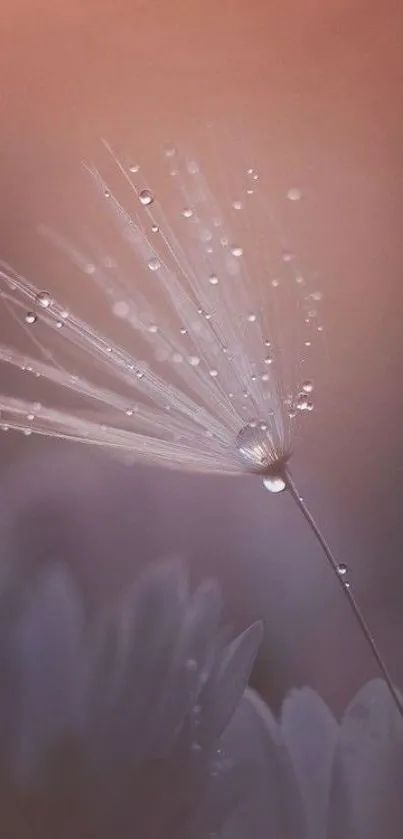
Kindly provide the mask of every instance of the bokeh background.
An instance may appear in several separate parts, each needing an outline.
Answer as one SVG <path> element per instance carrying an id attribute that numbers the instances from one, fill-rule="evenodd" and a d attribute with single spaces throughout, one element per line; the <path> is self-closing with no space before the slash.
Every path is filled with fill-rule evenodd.
<path id="1" fill-rule="evenodd" d="M 231 177 L 231 148 L 251 150 L 267 173 L 275 196 L 298 184 L 305 198 L 290 226 L 290 238 L 324 292 L 325 349 L 316 362 L 316 409 L 294 457 L 294 475 L 340 559 L 349 565 L 352 586 L 396 678 L 403 690 L 402 437 L 403 312 L 402 257 L 403 10 L 400 2 L 370 0 L 284 1 L 142 0 L 3 0 L 0 28 L 0 248 L 2 257 L 28 273 L 38 285 L 51 264 L 34 228 L 40 221 L 57 219 L 59 226 L 90 222 L 82 199 L 80 162 L 96 156 L 102 136 L 152 166 L 154 152 L 173 139 L 211 159 L 220 153 L 225 177 Z M 120 465 L 84 450 L 1 433 L 0 536 L 3 555 L 31 565 L 59 557 L 74 568 L 92 604 L 113 596 L 145 561 L 178 553 L 189 559 L 195 576 L 214 574 L 222 580 L 228 617 L 240 626 L 259 616 L 265 621 L 265 641 L 255 675 L 256 683 L 275 707 L 289 686 L 312 683 L 338 711 L 362 681 L 377 671 L 316 545 L 289 497 L 270 498 L 255 481 L 200 477 Z M 1 369 L 0 382 L 3 393 L 14 387 L 10 370 Z M 0 330 L 11 341 L 14 327 L 2 317 Z M 91 307 L 90 290 L 78 290 Z M 211 151 L 211 133 L 218 139 Z"/>

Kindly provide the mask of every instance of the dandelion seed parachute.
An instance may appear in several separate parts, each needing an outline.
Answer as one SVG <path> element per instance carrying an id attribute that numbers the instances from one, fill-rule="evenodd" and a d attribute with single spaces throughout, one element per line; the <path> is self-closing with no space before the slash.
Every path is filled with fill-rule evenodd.
<path id="1" fill-rule="evenodd" d="M 69 439 L 109 449 L 123 457 L 188 470 L 226 474 L 254 473 L 261 477 L 266 488 L 275 493 L 288 489 L 314 532 L 376 658 L 402 716 L 403 705 L 345 577 L 295 487 L 287 467 L 298 419 L 313 409 L 312 381 L 306 378 L 307 359 L 321 326 L 318 316 L 319 291 L 310 291 L 293 254 L 288 251 L 259 184 L 259 174 L 249 167 L 241 192 L 233 196 L 230 212 L 233 225 L 229 228 L 196 162 L 170 148 L 165 155 L 178 206 L 167 217 L 156 193 L 145 180 L 138 166 L 119 158 L 109 145 L 105 145 L 120 181 L 116 189 L 93 167 L 88 170 L 114 224 L 117 256 L 90 235 L 81 234 L 82 245 L 76 245 L 44 225 L 40 232 L 49 239 L 106 304 L 107 335 L 59 301 L 46 280 L 37 286 L 4 263 L 0 264 L 0 299 L 11 319 L 19 324 L 28 346 L 26 352 L 0 344 L 0 361 L 36 376 L 38 395 L 43 381 L 60 387 L 64 407 L 49 407 L 40 400 L 33 403 L 17 397 L 0 396 L 1 428 Z M 300 190 L 291 189 L 287 196 L 293 203 L 301 197 Z M 248 235 L 249 223 L 253 226 L 253 243 Z"/>

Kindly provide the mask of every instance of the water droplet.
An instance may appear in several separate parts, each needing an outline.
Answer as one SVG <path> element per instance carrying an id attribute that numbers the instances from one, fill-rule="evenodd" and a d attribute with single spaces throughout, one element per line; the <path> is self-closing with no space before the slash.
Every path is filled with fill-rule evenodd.
<path id="1" fill-rule="evenodd" d="M 342 576 L 346 575 L 348 571 L 348 568 L 346 564 L 344 563 L 340 563 L 338 566 L 338 573 Z"/>
<path id="2" fill-rule="evenodd" d="M 176 148 L 173 146 L 167 146 L 165 150 L 165 156 L 169 158 L 172 157 L 174 157 L 176 153 Z"/>
<path id="3" fill-rule="evenodd" d="M 263 483 L 264 487 L 269 491 L 273 493 L 280 493 L 286 489 L 286 483 L 282 477 L 275 477 L 271 478 L 264 478 Z"/>
<path id="4" fill-rule="evenodd" d="M 139 193 L 139 199 L 140 203 L 144 206 L 149 206 L 153 203 L 154 199 L 154 197 L 151 191 L 147 189 L 142 189 Z"/>
<path id="5" fill-rule="evenodd" d="M 140 370 L 137 370 L 135 376 L 136 374 L 137 379 L 141 380 L 144 376 L 144 372 Z"/>
<path id="6" fill-rule="evenodd" d="M 180 328 L 180 333 L 181 335 L 185 335 L 188 334 L 188 330 L 184 327 Z"/>
<path id="7" fill-rule="evenodd" d="M 37 316 L 34 312 L 30 311 L 25 314 L 25 315 L 24 319 L 27 324 L 30 325 L 34 324 L 37 320 Z"/>
<path id="8" fill-rule="evenodd" d="M 318 325 L 317 327 L 317 331 L 320 332 L 322 332 L 324 329 L 323 325 Z"/>
<path id="9" fill-rule="evenodd" d="M 311 380 L 307 380 L 303 382 L 302 387 L 302 391 L 306 393 L 312 393 L 313 391 L 313 383 Z"/>
<path id="10" fill-rule="evenodd" d="M 193 175 L 197 174 L 200 170 L 199 168 L 199 164 L 194 160 L 188 160 L 186 166 L 188 172 Z"/>
<path id="11" fill-rule="evenodd" d="M 293 254 L 291 252 L 287 251 L 283 251 L 282 258 L 283 262 L 285 263 L 289 263 L 291 262 L 293 258 Z"/>
<path id="12" fill-rule="evenodd" d="M 311 340 L 306 340 L 304 343 L 304 344 L 306 347 L 310 347 L 312 344 Z"/>
<path id="13" fill-rule="evenodd" d="M 133 174 L 138 172 L 140 168 L 139 164 L 134 163 L 129 166 L 129 171 Z"/>
<path id="14" fill-rule="evenodd" d="M 256 322 L 256 316 L 254 313 L 250 313 L 247 317 L 248 322 L 252 323 Z"/>
<path id="15" fill-rule="evenodd" d="M 273 362 L 273 358 L 271 355 L 267 355 L 264 360 L 264 364 L 267 365 L 271 365 Z"/>
<path id="16" fill-rule="evenodd" d="M 114 315 L 120 318 L 126 318 L 129 313 L 129 305 L 124 301 L 116 301 L 112 307 L 112 311 Z"/>
<path id="17" fill-rule="evenodd" d="M 111 193 L 109 189 L 105 188 L 103 193 L 105 198 L 107 198 L 107 199 L 111 197 Z"/>
<path id="18" fill-rule="evenodd" d="M 270 379 L 270 377 L 268 373 L 265 373 L 261 375 L 261 381 L 266 382 L 268 382 Z"/>
<path id="19" fill-rule="evenodd" d="M 172 354 L 171 359 L 172 363 L 177 364 L 181 363 L 183 361 L 183 357 L 181 353 L 177 352 L 176 352 Z"/>
<path id="20" fill-rule="evenodd" d="M 304 393 L 300 393 L 297 398 L 296 405 L 296 409 L 299 411 L 308 411 L 312 410 L 313 404 L 308 394 Z"/>
<path id="21" fill-rule="evenodd" d="M 272 287 L 276 287 L 275 288 L 279 286 L 280 282 L 278 278 L 273 278 L 271 282 Z"/>
<path id="22" fill-rule="evenodd" d="M 248 168 L 247 172 L 251 177 L 254 180 L 258 180 L 259 176 L 257 171 L 252 168 Z"/>
<path id="23" fill-rule="evenodd" d="M 241 257 L 243 254 L 243 248 L 239 246 L 232 246 L 231 248 L 231 252 L 232 256 L 237 257 Z"/>
<path id="24" fill-rule="evenodd" d="M 201 242 L 206 243 L 210 242 L 213 238 L 213 234 L 212 231 L 207 228 L 203 228 L 198 230 L 197 234 L 198 238 Z"/>
<path id="25" fill-rule="evenodd" d="M 312 292 L 310 296 L 312 300 L 317 301 L 321 301 L 323 298 L 323 292 L 319 291 L 314 291 L 316 292 Z"/>
<path id="26" fill-rule="evenodd" d="M 287 192 L 287 198 L 291 201 L 297 201 L 301 199 L 302 193 L 300 189 L 296 187 L 292 188 L 290 188 Z"/>
<path id="27" fill-rule="evenodd" d="M 159 228 L 158 224 L 153 223 L 151 227 L 151 231 L 154 233 L 158 233 L 159 232 Z"/>
<path id="28" fill-rule="evenodd" d="M 40 291 L 36 296 L 35 300 L 36 304 L 42 308 L 49 308 L 52 302 L 52 299 L 48 291 Z"/>
<path id="29" fill-rule="evenodd" d="M 295 279 L 297 284 L 303 285 L 305 284 L 305 280 L 303 276 L 298 274 Z"/>
<path id="30" fill-rule="evenodd" d="M 237 210 L 241 210 L 243 206 L 242 201 L 238 200 L 235 200 L 232 204 L 233 209 Z"/>
<path id="31" fill-rule="evenodd" d="M 188 207 L 182 211 L 183 218 L 189 219 L 193 217 L 194 216 L 194 212 L 192 208 Z"/>
<path id="32" fill-rule="evenodd" d="M 267 432 L 267 425 L 251 421 L 241 429 L 236 438 L 236 448 L 244 463 L 253 471 L 264 473 L 272 470 L 276 463 L 277 457 Z"/>
<path id="33" fill-rule="evenodd" d="M 149 270 L 154 272 L 160 269 L 161 267 L 161 263 L 157 256 L 148 261 L 148 268 Z"/>
<path id="34" fill-rule="evenodd" d="M 200 364 L 200 358 L 197 356 L 192 355 L 188 357 L 188 361 L 191 366 L 196 367 Z"/>
<path id="35" fill-rule="evenodd" d="M 193 742 L 191 746 L 192 751 L 197 753 L 201 751 L 202 750 L 202 746 L 198 743 L 197 742 Z"/>
<path id="36" fill-rule="evenodd" d="M 214 368 L 213 368 L 209 370 L 209 375 L 214 378 L 218 376 L 218 370 Z"/>
<path id="37" fill-rule="evenodd" d="M 216 274 L 211 274 L 209 278 L 209 280 L 210 284 L 215 285 L 217 285 L 219 281 L 219 280 Z"/>
<path id="38" fill-rule="evenodd" d="M 148 326 L 148 331 L 153 334 L 157 333 L 158 331 L 158 327 L 157 325 L 153 323 Z"/>
<path id="39" fill-rule="evenodd" d="M 351 587 L 350 581 L 346 580 L 344 582 L 345 587 L 348 589 Z"/>

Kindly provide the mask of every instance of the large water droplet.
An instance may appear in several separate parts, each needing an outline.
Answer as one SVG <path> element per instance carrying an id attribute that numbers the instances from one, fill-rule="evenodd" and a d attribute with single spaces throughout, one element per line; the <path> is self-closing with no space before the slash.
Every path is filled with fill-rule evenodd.
<path id="1" fill-rule="evenodd" d="M 52 299 L 48 291 L 40 291 L 36 296 L 35 300 L 36 304 L 42 308 L 48 308 L 51 304 L 52 303 Z"/>
<path id="2" fill-rule="evenodd" d="M 341 576 L 345 576 L 347 574 L 348 568 L 346 564 L 344 563 L 340 563 L 338 566 L 338 572 Z"/>
<path id="3" fill-rule="evenodd" d="M 194 212 L 192 208 L 188 207 L 182 211 L 183 218 L 189 219 L 193 217 L 194 216 Z"/>
<path id="4" fill-rule="evenodd" d="M 236 438 L 236 448 L 246 467 L 247 466 L 253 471 L 262 473 L 271 472 L 275 469 L 281 458 L 277 456 L 269 436 L 266 423 L 252 421 L 247 424 L 241 429 Z M 274 477 L 270 474 L 268 474 L 267 477 Z"/>
<path id="5" fill-rule="evenodd" d="M 34 312 L 30 311 L 25 314 L 24 321 L 29 325 L 35 324 L 37 320 L 37 316 Z"/>
<path id="6" fill-rule="evenodd" d="M 151 258 L 148 263 L 148 268 L 149 270 L 154 272 L 160 269 L 161 267 L 161 263 L 158 257 Z"/>
<path id="7" fill-rule="evenodd" d="M 209 281 L 211 285 L 217 285 L 219 281 L 219 280 L 216 274 L 211 274 L 209 278 Z"/>
<path id="8" fill-rule="evenodd" d="M 264 487 L 269 491 L 273 493 L 280 493 L 286 489 L 286 483 L 282 477 L 275 477 L 271 478 L 264 478 L 263 483 Z"/>
<path id="9" fill-rule="evenodd" d="M 313 391 L 313 383 L 311 380 L 307 380 L 303 382 L 302 387 L 302 391 L 306 393 L 312 393 Z"/>
<path id="10" fill-rule="evenodd" d="M 149 206 L 153 203 L 154 199 L 154 197 L 152 193 L 149 189 L 142 189 L 139 193 L 139 199 L 140 203 L 144 206 Z"/>

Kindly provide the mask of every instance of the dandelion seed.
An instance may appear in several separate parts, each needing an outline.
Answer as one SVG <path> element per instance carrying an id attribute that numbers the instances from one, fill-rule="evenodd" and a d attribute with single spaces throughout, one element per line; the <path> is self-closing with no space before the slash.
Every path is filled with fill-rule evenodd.
<path id="1" fill-rule="evenodd" d="M 349 602 L 383 673 L 399 710 L 403 712 L 401 702 L 351 590 L 347 590 L 333 555 L 294 484 L 288 468 L 296 424 L 312 411 L 312 380 L 302 376 L 301 364 L 323 325 L 312 327 L 309 301 L 321 302 L 317 291 L 309 292 L 296 258 L 270 224 L 261 195 L 262 183 L 255 168 L 247 170 L 252 186 L 243 242 L 239 230 L 235 238 L 213 196 L 196 161 L 183 159 L 174 148 L 167 157 L 170 175 L 175 174 L 177 210 L 167 215 L 160 204 L 158 192 L 147 188 L 139 168 L 128 167 L 107 147 L 130 194 L 124 199 L 112 192 L 96 168 L 89 170 L 101 198 L 107 196 L 106 209 L 111 215 L 123 261 L 131 260 L 135 281 L 119 268 L 120 254 L 107 272 L 102 242 L 78 248 L 44 227 L 45 234 L 70 260 L 75 269 L 91 277 L 95 295 L 100 293 L 122 328 L 117 339 L 112 318 L 108 338 L 74 312 L 58 302 L 57 296 L 42 290 L 4 263 L 0 267 L 0 298 L 11 317 L 25 325 L 20 315 L 41 308 L 41 318 L 30 333 L 34 356 L 0 345 L 0 360 L 70 391 L 89 411 L 42 406 L 35 413 L 27 400 L 0 396 L 3 427 L 72 440 L 108 449 L 123 457 L 194 471 L 233 474 L 252 473 L 260 476 L 266 488 L 276 493 L 287 489 L 308 522 Z M 256 245 L 247 240 L 247 231 L 256 225 Z M 83 367 L 77 372 L 72 366 L 78 355 Z M 280 330 L 277 315 L 280 310 L 285 317 Z M 27 413 L 36 414 L 27 429 Z M 240 223 L 246 213 L 238 213 Z M 183 216 L 192 222 L 184 225 Z"/>

